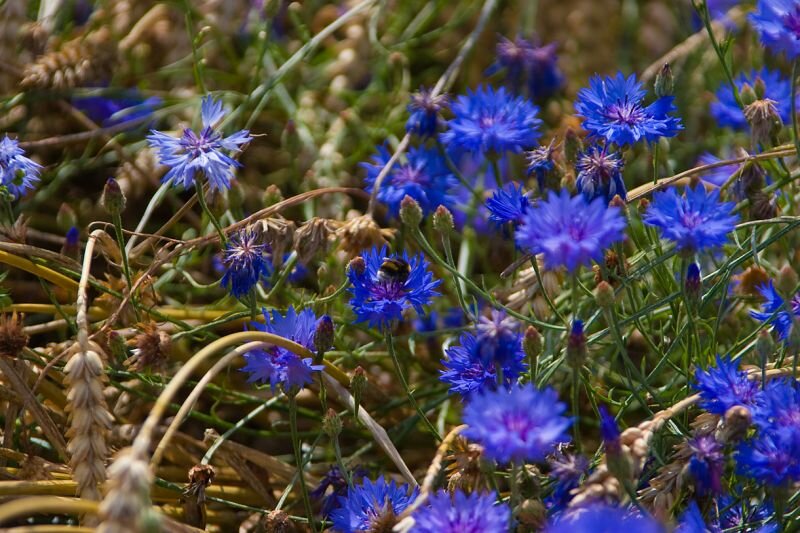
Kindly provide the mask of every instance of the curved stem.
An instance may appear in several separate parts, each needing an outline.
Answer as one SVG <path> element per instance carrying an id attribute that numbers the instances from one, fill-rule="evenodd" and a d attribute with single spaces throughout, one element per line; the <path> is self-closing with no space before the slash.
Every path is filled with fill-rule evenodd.
<path id="1" fill-rule="evenodd" d="M 297 471 L 306 514 L 312 531 L 316 532 L 317 530 L 311 505 L 304 474 L 303 462 L 297 426 L 297 410 L 296 391 L 293 393 L 289 393 L 289 408 L 291 436 Z"/>
<path id="2" fill-rule="evenodd" d="M 438 441 L 442 440 L 437 430 L 430 421 L 426 415 L 422 410 L 413 396 L 405 376 L 400 365 L 394 345 L 394 341 L 391 332 L 386 330 L 386 342 L 388 350 L 394 364 L 395 370 L 409 401 L 416 411 L 431 433 Z"/>
<path id="3" fill-rule="evenodd" d="M 206 213 L 216 230 L 220 240 L 220 245 L 223 246 L 227 243 L 227 239 L 217 218 L 208 206 L 206 201 L 202 183 L 199 178 L 195 178 L 195 186 L 197 193 L 197 198 L 202 210 Z"/>

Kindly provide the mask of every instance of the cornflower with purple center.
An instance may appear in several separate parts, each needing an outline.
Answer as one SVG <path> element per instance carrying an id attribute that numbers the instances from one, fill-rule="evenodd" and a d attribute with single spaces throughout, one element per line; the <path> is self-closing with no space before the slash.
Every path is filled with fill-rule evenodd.
<path id="1" fill-rule="evenodd" d="M 740 474 L 772 487 L 787 487 L 791 484 L 800 481 L 800 428 L 794 426 L 782 427 L 761 428 L 754 437 L 740 444 L 736 455 L 737 471 Z"/>
<path id="2" fill-rule="evenodd" d="M 414 533 L 483 533 L 507 531 L 511 515 L 511 510 L 507 503 L 497 503 L 497 494 L 493 492 L 481 494 L 476 492 L 467 495 L 458 488 L 452 496 L 447 491 L 441 490 L 430 496 L 426 505 L 416 511 L 413 515 L 415 522 L 413 529 Z"/>
<path id="3" fill-rule="evenodd" d="M 221 286 L 228 288 L 233 297 L 240 298 L 248 295 L 262 278 L 268 278 L 272 272 L 269 244 L 259 242 L 259 236 L 257 232 L 251 229 L 243 229 L 233 236 L 226 244 L 223 252 L 222 263 L 225 270 L 221 280 Z"/>
<path id="4" fill-rule="evenodd" d="M 694 480 L 696 492 L 702 496 L 710 494 L 722 494 L 722 477 L 725 459 L 722 446 L 713 435 L 701 435 L 689 440 L 687 444 L 692 453 L 688 466 L 688 471 Z"/>
<path id="5" fill-rule="evenodd" d="M 668 114 L 675 110 L 673 103 L 674 96 L 662 96 L 646 107 L 642 104 L 646 93 L 634 74 L 626 78 L 620 71 L 616 76 L 603 78 L 595 75 L 590 81 L 590 87 L 579 90 L 575 109 L 577 114 L 584 118 L 583 127 L 593 135 L 620 146 L 630 145 L 642 140 L 651 143 L 662 137 L 674 137 L 683 127 L 679 119 Z"/>
<path id="6" fill-rule="evenodd" d="M 545 178 L 555 169 L 555 162 L 553 158 L 555 147 L 555 140 L 554 138 L 548 146 L 541 146 L 532 150 L 527 153 L 528 165 L 528 174 L 535 175 L 540 194 L 543 194 L 546 185 Z"/>
<path id="7" fill-rule="evenodd" d="M 350 303 L 358 322 L 368 322 L 370 327 L 389 328 L 394 322 L 402 320 L 404 311 L 409 308 L 414 308 L 420 316 L 425 314 L 424 306 L 429 305 L 433 297 L 438 295 L 436 288 L 441 284 L 441 280 L 435 280 L 432 273 L 428 269 L 428 263 L 421 253 L 410 258 L 407 252 L 387 256 L 386 246 L 379 249 L 375 248 L 363 254 L 365 268 L 363 272 L 356 272 L 353 268 L 347 271 L 352 286 L 348 289 L 352 296 Z M 409 270 L 407 277 L 382 276 L 381 267 L 387 257 L 393 260 L 398 259 L 408 264 Z"/>
<path id="8" fill-rule="evenodd" d="M 381 476 L 374 482 L 364 477 L 361 483 L 349 489 L 346 497 L 339 497 L 339 508 L 333 511 L 330 516 L 333 523 L 333 530 L 337 533 L 357 533 L 371 531 L 390 531 L 396 522 L 396 517 L 402 513 L 416 498 L 419 491 L 416 487 L 412 490 L 407 484 L 398 484 L 393 480 L 388 482 Z"/>
<path id="9" fill-rule="evenodd" d="M 443 127 L 444 122 L 440 112 L 449 105 L 449 97 L 445 94 L 434 96 L 431 89 L 420 88 L 418 92 L 411 95 L 409 104 L 407 108 L 410 114 L 405 127 L 407 132 L 414 134 L 424 139 L 433 136 Z"/>
<path id="10" fill-rule="evenodd" d="M 455 117 L 447 122 L 448 130 L 440 135 L 441 142 L 450 149 L 497 157 L 506 152 L 519 153 L 534 146 L 539 138 L 542 121 L 537 117 L 539 108 L 526 99 L 511 94 L 504 88 L 495 89 L 490 86 L 481 86 L 477 90 L 458 97 L 450 107 Z"/>
<path id="11" fill-rule="evenodd" d="M 774 287 L 772 280 L 767 284 L 756 287 L 764 299 L 760 312 L 751 309 L 750 316 L 762 322 L 770 323 L 781 341 L 787 342 L 793 325 L 793 317 L 800 317 L 800 293 L 796 294 L 789 302 L 789 307 L 791 310 L 791 314 L 787 311 L 783 299 Z"/>
<path id="12" fill-rule="evenodd" d="M 527 87 L 529 96 L 536 101 L 543 101 L 559 91 L 564 86 L 564 78 L 558 66 L 556 51 L 557 47 L 555 43 L 538 46 L 536 42 L 518 36 L 513 40 L 500 36 L 496 49 L 496 61 L 486 70 L 486 75 L 490 76 L 501 70 L 505 70 L 507 80 L 510 87 L 515 93 L 520 93 L 523 86 Z"/>
<path id="13" fill-rule="evenodd" d="M 446 358 L 442 363 L 446 370 L 441 371 L 440 380 L 450 385 L 449 393 L 459 393 L 463 398 L 467 398 L 476 392 L 486 390 L 494 390 L 497 386 L 498 379 L 496 370 L 499 365 L 502 369 L 503 384 L 509 389 L 528 367 L 524 362 L 525 354 L 522 348 L 522 335 L 515 331 L 505 338 L 495 341 L 479 334 L 476 336 L 468 332 L 462 334 L 458 345 L 450 346 L 446 351 Z"/>
<path id="14" fill-rule="evenodd" d="M 503 388 L 474 395 L 464 409 L 463 420 L 468 426 L 463 435 L 483 446 L 486 457 L 503 463 L 527 461 L 534 462 L 542 460 L 553 451 L 556 444 L 569 441 L 569 436 L 566 431 L 573 422 L 562 414 L 566 411 L 566 405 L 558 400 L 558 394 L 552 389 L 539 390 L 530 384 L 514 386 L 509 390 Z"/>
<path id="15" fill-rule="evenodd" d="M 247 130 L 241 130 L 225 138 L 217 129 L 219 123 L 225 115 L 221 101 L 215 100 L 209 94 L 202 99 L 201 109 L 202 129 L 199 134 L 188 128 L 184 129 L 181 138 L 175 138 L 160 131 L 152 130 L 147 138 L 150 146 L 158 151 L 160 162 L 170 168 L 162 179 L 162 183 L 173 179 L 173 184 L 188 189 L 202 176 L 206 177 L 212 190 L 230 189 L 234 169 L 242 165 L 227 154 L 240 153 L 242 146 L 253 140 Z"/>
<path id="16" fill-rule="evenodd" d="M 592 145 L 579 155 L 576 164 L 576 169 L 578 173 L 576 177 L 576 189 L 583 194 L 588 202 L 596 198 L 603 198 L 606 202 L 610 202 L 618 194 L 622 200 L 626 200 L 626 187 L 622 177 L 622 172 L 624 165 L 624 161 L 618 152 L 609 151 L 607 146 Z"/>
<path id="17" fill-rule="evenodd" d="M 543 253 L 548 268 L 563 266 L 573 273 L 580 265 L 589 265 L 591 260 L 599 261 L 603 259 L 604 250 L 613 244 L 623 239 L 626 222 L 617 207 L 610 207 L 604 199 L 597 198 L 589 203 L 581 194 L 572 197 L 565 188 L 559 195 L 551 191 L 546 200 L 541 201 L 526 211 L 515 235 L 516 243 L 519 248 L 533 254 Z"/>
<path id="18" fill-rule="evenodd" d="M 381 184 L 377 197 L 388 209 L 391 216 L 399 218 L 400 204 L 403 198 L 407 195 L 416 200 L 426 216 L 442 204 L 451 210 L 456 201 L 452 194 L 453 189 L 458 185 L 458 180 L 447 167 L 445 162 L 437 150 L 424 148 L 410 148 L 406 155 L 406 162 L 394 166 Z M 379 146 L 377 154 L 372 157 L 372 163 L 362 163 L 361 166 L 367 170 L 366 191 L 372 194 L 378 175 L 392 157 L 385 146 Z"/>
<path id="19" fill-rule="evenodd" d="M 324 365 L 314 365 L 311 358 L 303 358 L 287 349 L 279 346 L 273 346 L 266 349 L 253 350 L 243 355 L 246 363 L 241 370 L 249 373 L 248 382 L 269 382 L 273 390 L 280 384 L 287 392 L 294 389 L 301 389 L 312 381 L 313 372 L 322 370 Z M 264 308 L 265 324 L 255 322 L 250 324 L 254 329 L 270 333 L 292 341 L 312 351 L 316 350 L 314 340 L 318 322 L 330 320 L 324 316 L 318 319 L 312 310 L 307 308 L 298 313 L 291 305 L 287 310 L 286 315 L 282 316 L 278 310 L 274 310 L 270 313 Z"/>
<path id="20" fill-rule="evenodd" d="M 16 139 L 12 139 L 6 134 L 0 142 L 0 186 L 4 186 L 10 195 L 17 199 L 21 198 L 28 190 L 32 190 L 40 179 L 41 165 L 28 158 Z"/>
<path id="21" fill-rule="evenodd" d="M 740 216 L 733 213 L 734 204 L 729 202 L 719 202 L 719 190 L 708 192 L 700 185 L 693 188 L 687 188 L 684 195 L 679 195 L 675 187 L 663 192 L 655 192 L 652 202 L 643 219 L 645 223 L 660 228 L 662 237 L 675 242 L 677 250 L 690 254 L 707 249 L 721 246 L 727 242 L 729 233 L 733 231 Z"/>
<path id="22" fill-rule="evenodd" d="M 490 214 L 488 219 L 499 225 L 503 225 L 510 222 L 516 225 L 520 223 L 526 211 L 530 208 L 531 204 L 528 194 L 524 192 L 522 184 L 516 186 L 512 183 L 502 189 L 497 189 L 485 204 Z"/>
<path id="23" fill-rule="evenodd" d="M 698 369 L 695 374 L 696 383 L 694 387 L 700 394 L 700 406 L 710 413 L 722 416 L 732 407 L 739 405 L 751 408 L 755 403 L 759 387 L 757 382 L 748 379 L 746 372 L 738 370 L 738 365 L 730 356 L 724 357 L 716 355 L 716 366 L 706 370 Z"/>
<path id="24" fill-rule="evenodd" d="M 784 123 L 791 123 L 791 83 L 789 79 L 783 77 L 779 71 L 764 67 L 760 70 L 753 70 L 749 73 L 742 73 L 736 80 L 736 86 L 740 92 L 745 84 L 754 87 L 758 79 L 762 81 L 765 90 L 762 98 L 773 100 L 779 115 Z M 716 93 L 717 101 L 713 102 L 710 107 L 711 114 L 721 127 L 729 127 L 736 130 L 747 130 L 749 125 L 741 107 L 736 100 L 731 85 L 727 82 L 721 84 Z M 800 94 L 796 98 L 796 102 L 800 102 Z"/>
<path id="25" fill-rule="evenodd" d="M 762 44 L 776 54 L 785 54 L 790 61 L 800 56 L 800 4 L 795 0 L 759 0 L 756 5 L 756 11 L 749 15 L 749 20 L 758 33 Z"/>

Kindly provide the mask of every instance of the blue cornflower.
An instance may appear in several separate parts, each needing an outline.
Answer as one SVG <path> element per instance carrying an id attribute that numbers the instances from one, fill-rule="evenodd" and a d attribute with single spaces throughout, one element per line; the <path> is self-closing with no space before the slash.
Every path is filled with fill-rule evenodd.
<path id="1" fill-rule="evenodd" d="M 419 92 L 412 94 L 410 98 L 410 102 L 407 108 L 410 114 L 406 126 L 406 131 L 417 135 L 422 138 L 432 137 L 443 127 L 444 122 L 441 116 L 441 111 L 448 106 L 449 98 L 447 95 L 441 95 L 433 96 L 430 89 L 420 88 Z"/>
<path id="2" fill-rule="evenodd" d="M 425 214 L 429 214 L 441 204 L 451 209 L 456 200 L 450 193 L 459 183 L 457 179 L 451 172 L 437 150 L 424 148 L 410 148 L 407 153 L 407 162 L 394 166 L 382 183 L 377 198 L 386 205 L 392 217 L 399 217 L 400 204 L 403 198 L 407 195 L 417 201 Z M 385 146 L 379 146 L 377 154 L 372 157 L 372 163 L 362 163 L 361 166 L 367 170 L 366 190 L 371 193 L 380 172 L 392 157 Z"/>
<path id="3" fill-rule="evenodd" d="M 618 533 L 622 532 L 637 533 L 664 533 L 665 529 L 652 518 L 624 508 L 606 504 L 597 503 L 583 508 L 578 508 L 569 512 L 559 515 L 557 519 L 545 528 L 545 533 Z"/>
<path id="4" fill-rule="evenodd" d="M 467 532 L 484 533 L 500 533 L 508 530 L 511 513 L 510 507 L 504 503 L 497 503 L 497 494 L 492 492 L 487 494 L 472 493 L 468 495 L 458 489 L 452 497 L 447 491 L 441 490 L 430 496 L 426 505 L 416 511 L 413 515 L 415 522 L 413 529 L 414 533 L 463 533 Z"/>
<path id="5" fill-rule="evenodd" d="M 504 88 L 494 89 L 489 86 L 481 86 L 474 92 L 469 90 L 466 96 L 459 96 L 451 106 L 454 118 L 447 123 L 449 129 L 440 136 L 442 143 L 452 149 L 460 149 L 474 153 L 498 155 L 508 151 L 518 153 L 534 147 L 540 135 L 539 128 L 543 122 L 536 117 L 540 109 L 525 98 L 514 96 Z"/>
<path id="6" fill-rule="evenodd" d="M 337 506 L 340 497 L 346 497 L 348 489 L 348 482 L 341 470 L 335 465 L 331 465 L 328 471 L 323 477 L 316 488 L 309 494 L 314 500 L 322 502 L 322 507 L 320 513 L 322 517 L 328 517 Z M 367 475 L 366 470 L 359 466 L 350 474 L 355 477 L 363 477 Z M 327 490 L 331 488 L 330 494 Z"/>
<path id="7" fill-rule="evenodd" d="M 486 456 L 501 463 L 528 461 L 539 461 L 552 452 L 556 444 L 569 441 L 569 437 L 566 431 L 571 425 L 571 420 L 563 415 L 566 410 L 566 405 L 558 400 L 558 394 L 552 389 L 539 390 L 530 384 L 515 386 L 509 390 L 502 389 L 487 391 L 474 395 L 464 409 L 463 420 L 470 427 L 464 431 L 464 436 L 479 443 L 483 448 Z"/>
<path id="8" fill-rule="evenodd" d="M 784 341 L 788 340 L 793 324 L 793 318 L 787 310 L 783 299 L 776 290 L 772 281 L 766 285 L 762 285 L 757 288 L 760 293 L 765 300 L 761 307 L 761 312 L 751 310 L 750 315 L 754 318 L 763 322 L 770 322 L 775 332 L 777 333 L 780 340 Z M 794 316 L 800 317 L 800 294 L 796 294 L 790 301 L 789 306 Z"/>
<path id="9" fill-rule="evenodd" d="M 737 164 L 727 164 L 710 169 L 704 172 L 700 177 L 705 181 L 717 187 L 721 187 L 725 183 L 735 174 L 739 174 L 743 165 Z M 698 159 L 698 165 L 707 165 L 717 163 L 723 160 L 708 152 L 704 152 Z"/>
<path id="10" fill-rule="evenodd" d="M 753 438 L 740 444 L 736 457 L 737 469 L 738 473 L 754 479 L 759 482 L 772 486 L 783 486 L 789 483 L 800 481 L 800 427 L 790 426 L 785 428 L 775 427 L 768 429 L 760 429 Z"/>
<path id="11" fill-rule="evenodd" d="M 333 523 L 333 531 L 340 533 L 354 533 L 372 531 L 389 531 L 396 521 L 396 517 L 406 509 L 418 495 L 418 488 L 411 489 L 407 484 L 398 485 L 394 480 L 387 483 L 382 475 L 374 482 L 364 477 L 361 483 L 348 490 L 347 496 L 339 498 L 340 507 L 332 512 L 330 516 Z"/>
<path id="12" fill-rule="evenodd" d="M 539 47 L 532 41 L 517 36 L 513 41 L 501 36 L 496 47 L 496 60 L 487 70 L 485 74 L 490 76 L 501 70 L 505 70 L 508 83 L 514 92 L 519 93 L 524 84 L 527 88 L 529 96 L 536 101 L 542 101 L 558 92 L 564 86 L 564 78 L 558 66 L 556 51 L 557 46 L 554 42 Z"/>
<path id="13" fill-rule="evenodd" d="M 702 496 L 709 494 L 720 494 L 722 490 L 722 476 L 724 468 L 725 458 L 722 446 L 713 435 L 700 435 L 687 441 L 688 449 L 692 452 L 688 466 L 688 471 L 694 480 L 696 492 Z"/>
<path id="14" fill-rule="evenodd" d="M 314 365 L 311 358 L 304 359 L 285 348 L 274 346 L 266 349 L 250 351 L 244 355 L 246 364 L 241 370 L 250 374 L 247 382 L 269 381 L 273 391 L 278 384 L 284 385 L 285 389 L 301 388 L 312 382 L 312 373 L 323 369 L 324 365 Z M 257 330 L 271 333 L 290 340 L 315 352 L 314 335 L 318 322 L 326 317 L 318 319 L 311 309 L 307 308 L 298 313 L 290 305 L 284 318 L 276 309 L 271 314 L 264 309 L 265 324 L 255 323 L 250 324 Z"/>
<path id="15" fill-rule="evenodd" d="M 502 189 L 495 190 L 491 198 L 486 201 L 486 207 L 490 213 L 489 219 L 499 225 L 501 225 L 511 222 L 515 224 L 520 223 L 525 213 L 531 204 L 528 194 L 524 192 L 522 184 L 517 187 L 513 183 Z"/>
<path id="16" fill-rule="evenodd" d="M 800 387 L 795 379 L 776 379 L 767 383 L 766 387 L 758 394 L 756 405 L 753 411 L 753 423 L 762 431 L 771 431 L 777 428 L 794 428 L 800 432 Z"/>
<path id="17" fill-rule="evenodd" d="M 673 533 L 721 533 L 719 526 L 715 524 L 707 525 L 696 502 L 692 500 L 689 505 L 679 518 L 679 522 Z"/>
<path id="18" fill-rule="evenodd" d="M 679 119 L 668 114 L 675 110 L 672 96 L 663 96 L 648 106 L 641 105 L 646 93 L 634 74 L 627 78 L 620 72 L 614 77 L 601 78 L 595 75 L 590 81 L 590 87 L 579 90 L 575 111 L 584 118 L 583 127 L 593 135 L 620 146 L 633 144 L 643 139 L 648 142 L 654 142 L 663 137 L 674 137 L 683 127 Z"/>
<path id="19" fill-rule="evenodd" d="M 685 196 L 679 195 L 676 188 L 671 188 L 666 191 L 655 193 L 651 204 L 644 217 L 644 222 L 660 228 L 662 237 L 675 242 L 678 250 L 692 253 L 706 249 L 721 246 L 727 242 L 729 233 L 733 231 L 739 216 L 733 213 L 734 203 L 720 202 L 718 189 L 707 193 L 703 185 L 685 190 Z"/>
<path id="20" fill-rule="evenodd" d="M 76 97 L 72 99 L 73 105 L 96 123 L 107 127 L 129 122 L 142 122 L 153 114 L 156 108 L 160 106 L 163 101 L 158 97 L 143 98 L 136 89 L 124 92 L 121 96 L 94 96 Z"/>
<path id="21" fill-rule="evenodd" d="M 606 202 L 610 202 L 618 194 L 622 200 L 626 200 L 627 194 L 625 185 L 622 176 L 624 161 L 618 152 L 609 151 L 607 146 L 592 145 L 579 155 L 576 164 L 576 169 L 578 173 L 576 177 L 576 188 L 589 201 L 598 198 L 603 198 Z"/>
<path id="22" fill-rule="evenodd" d="M 516 243 L 519 248 L 534 254 L 543 253 L 548 268 L 563 266 L 573 273 L 580 265 L 588 265 L 592 259 L 602 261 L 604 250 L 612 244 L 623 239 L 626 222 L 617 207 L 609 207 L 606 201 L 598 198 L 588 203 L 582 194 L 571 197 L 565 188 L 559 195 L 551 191 L 546 199 L 527 210 L 516 232 Z"/>
<path id="23" fill-rule="evenodd" d="M 773 505 L 768 501 L 763 502 L 757 505 L 748 499 L 740 500 L 736 500 L 732 496 L 725 494 L 718 499 L 718 507 L 721 513 L 719 520 L 719 526 L 726 530 L 734 528 L 740 528 L 748 523 L 763 521 L 773 515 L 774 511 Z M 756 533 L 772 533 L 770 527 L 778 525 L 773 523 L 762 527 Z M 745 505 L 743 509 L 743 502 Z"/>
<path id="24" fill-rule="evenodd" d="M 425 314 L 424 306 L 430 304 L 432 298 L 439 294 L 435 289 L 441 284 L 441 280 L 434 280 L 433 275 L 428 269 L 428 263 L 421 253 L 409 258 L 408 253 L 388 255 L 393 259 L 400 259 L 408 264 L 410 268 L 407 278 L 386 276 L 380 270 L 388 252 L 385 246 L 380 249 L 375 248 L 363 254 L 366 269 L 359 273 L 350 268 L 347 273 L 351 283 L 349 290 L 352 295 L 350 303 L 358 322 L 368 321 L 370 327 L 388 328 L 392 322 L 401 320 L 404 311 L 412 307 L 421 315 Z"/>
<path id="25" fill-rule="evenodd" d="M 791 123 L 791 83 L 789 79 L 783 77 L 779 71 L 764 67 L 760 70 L 752 70 L 749 74 L 743 73 L 736 79 L 736 85 L 740 92 L 745 84 L 754 87 L 758 79 L 763 81 L 765 89 L 764 98 L 773 100 L 779 115 L 784 123 Z M 716 94 L 718 100 L 711 104 L 710 110 L 712 115 L 721 127 L 730 127 L 736 130 L 746 130 L 749 126 L 742 109 L 735 99 L 731 85 L 728 82 L 721 84 Z M 800 103 L 800 94 L 795 100 Z"/>
<path id="26" fill-rule="evenodd" d="M 258 284 L 262 277 L 269 277 L 272 272 L 269 244 L 259 242 L 259 235 L 253 229 L 245 229 L 232 236 L 225 246 L 222 261 L 225 271 L 221 281 L 222 286 L 226 287 L 234 297 L 241 298 L 249 294 L 254 287 Z"/>
<path id="27" fill-rule="evenodd" d="M 175 138 L 162 132 L 151 130 L 151 134 L 147 137 L 151 147 L 157 149 L 161 163 L 170 168 L 161 181 L 174 180 L 174 184 L 188 188 L 192 187 L 196 178 L 202 176 L 206 177 L 212 190 L 230 189 L 230 183 L 233 178 L 233 169 L 242 165 L 224 152 L 237 153 L 241 151 L 241 146 L 250 142 L 252 138 L 247 130 L 241 130 L 225 138 L 216 128 L 225 114 L 221 102 L 208 95 L 202 99 L 201 114 L 203 128 L 199 134 L 190 129 L 184 129 L 181 138 Z"/>
<path id="28" fill-rule="evenodd" d="M 555 140 L 554 138 L 548 146 L 543 145 L 530 151 L 527 153 L 528 165 L 528 175 L 533 174 L 536 178 L 540 193 L 543 193 L 546 185 L 545 180 L 549 173 L 555 169 L 555 162 L 553 157 L 555 150 Z"/>
<path id="29" fill-rule="evenodd" d="M 738 370 L 738 365 L 730 356 L 724 357 L 716 355 L 716 366 L 706 370 L 698 369 L 695 374 L 697 384 L 693 387 L 700 392 L 700 406 L 708 412 L 722 416 L 732 407 L 739 405 L 750 407 L 754 406 L 759 387 L 756 382 L 748 379 L 746 372 Z"/>
<path id="30" fill-rule="evenodd" d="M 777 54 L 784 53 L 790 60 L 800 56 L 800 3 L 796 0 L 758 0 L 755 12 L 750 14 L 749 19 L 759 34 L 762 44 Z"/>
<path id="31" fill-rule="evenodd" d="M 521 340 L 521 335 L 517 334 L 515 343 L 503 343 L 495 357 L 484 357 L 487 341 L 482 342 L 471 333 L 463 333 L 459 341 L 460 345 L 450 346 L 446 351 L 447 358 L 442 362 L 446 370 L 441 371 L 440 380 L 451 385 L 449 391 L 452 395 L 457 393 L 467 398 L 474 393 L 479 391 L 496 389 L 497 383 L 496 368 L 498 364 L 502 365 L 504 384 L 509 388 L 526 369 L 527 365 L 523 361 L 525 355 L 522 349 Z"/>
<path id="32" fill-rule="evenodd" d="M 567 454 L 559 449 L 547 459 L 550 470 L 549 476 L 553 481 L 553 491 L 544 499 L 544 503 L 550 514 L 564 510 L 571 498 L 571 491 L 578 486 L 581 478 L 589 471 L 589 461 L 585 456 L 578 454 Z"/>
<path id="33" fill-rule="evenodd" d="M 12 139 L 6 134 L 0 142 L 0 185 L 4 186 L 15 199 L 21 198 L 28 190 L 32 190 L 40 179 L 41 165 L 28 158 L 16 139 Z"/>

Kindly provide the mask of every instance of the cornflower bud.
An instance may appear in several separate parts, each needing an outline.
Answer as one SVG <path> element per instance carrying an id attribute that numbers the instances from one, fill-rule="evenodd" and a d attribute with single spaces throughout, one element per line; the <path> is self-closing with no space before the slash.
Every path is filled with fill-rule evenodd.
<path id="1" fill-rule="evenodd" d="M 454 221 L 453 216 L 449 209 L 442 205 L 439 205 L 436 209 L 433 215 L 433 226 L 436 231 L 445 235 L 450 233 L 454 228 Z"/>
<path id="2" fill-rule="evenodd" d="M 415 199 L 408 195 L 405 195 L 400 204 L 400 218 L 405 224 L 411 227 L 417 227 L 421 223 L 423 216 L 422 210 L 419 204 Z"/>
<path id="3" fill-rule="evenodd" d="M 120 187 L 118 182 L 113 178 L 108 178 L 104 187 L 100 202 L 103 208 L 110 214 L 119 214 L 123 212 L 125 208 L 126 200 L 125 196 Z"/>
<path id="4" fill-rule="evenodd" d="M 587 352 L 586 345 L 586 337 L 584 332 L 583 321 L 576 319 L 573 322 L 570 334 L 568 339 L 566 356 L 567 364 L 573 368 L 580 368 L 586 359 Z"/>
<path id="5" fill-rule="evenodd" d="M 674 76 L 669 63 L 665 63 L 656 76 L 654 87 L 654 91 L 657 97 L 669 96 L 673 94 L 674 88 Z"/>

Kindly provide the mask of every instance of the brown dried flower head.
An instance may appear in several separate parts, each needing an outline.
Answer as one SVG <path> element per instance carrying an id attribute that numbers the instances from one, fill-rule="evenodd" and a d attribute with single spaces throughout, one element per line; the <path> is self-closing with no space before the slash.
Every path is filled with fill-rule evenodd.
<path id="1" fill-rule="evenodd" d="M 734 276 L 734 280 L 738 281 L 735 289 L 738 294 L 745 295 L 751 295 L 755 296 L 759 294 L 758 287 L 765 285 L 769 282 L 770 277 L 766 270 L 762 267 L 757 265 L 752 265 L 745 269 L 740 275 Z"/>
<path id="2" fill-rule="evenodd" d="M 295 233 L 294 248 L 298 255 L 298 261 L 303 264 L 309 264 L 314 257 L 319 254 L 325 254 L 330 246 L 330 238 L 335 230 L 334 221 L 319 217 L 314 217 L 301 226 Z"/>
<path id="3" fill-rule="evenodd" d="M 140 325 L 141 332 L 128 342 L 134 346 L 134 354 L 123 363 L 136 372 L 140 372 L 144 370 L 157 371 L 162 370 L 165 366 L 169 358 L 171 347 L 171 338 L 166 332 L 158 328 L 157 324 L 151 322 Z"/>
<path id="4" fill-rule="evenodd" d="M 261 521 L 262 528 L 259 530 L 270 533 L 293 533 L 299 530 L 292 521 L 288 514 L 281 510 L 273 510 L 266 514 Z"/>
<path id="5" fill-rule="evenodd" d="M 29 338 L 23 329 L 22 322 L 24 316 L 14 313 L 0 315 L 0 356 L 15 358 L 19 356 L 23 349 L 27 346 Z"/>
<path id="6" fill-rule="evenodd" d="M 388 243 L 388 239 L 393 238 L 393 230 L 389 229 L 382 229 L 374 220 L 369 214 L 351 218 L 342 225 L 336 232 L 336 236 L 340 241 L 339 247 L 351 257 L 359 255 L 363 250 L 375 247 L 380 247 Z"/>

